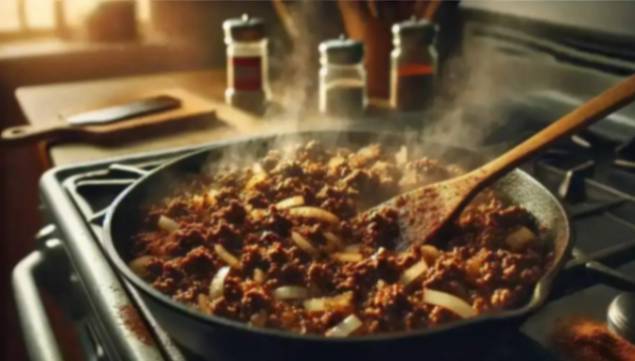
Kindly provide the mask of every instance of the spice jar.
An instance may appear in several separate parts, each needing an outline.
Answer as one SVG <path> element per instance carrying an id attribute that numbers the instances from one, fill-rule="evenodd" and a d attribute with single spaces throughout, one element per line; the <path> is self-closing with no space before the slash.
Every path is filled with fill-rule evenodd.
<path id="1" fill-rule="evenodd" d="M 223 26 L 227 48 L 227 86 L 225 97 L 227 104 L 257 113 L 262 113 L 270 94 L 268 79 L 268 55 L 267 46 L 268 42 L 265 33 L 264 22 L 258 18 L 252 18 L 245 14 L 240 18 L 235 18 L 224 21 Z"/>
<path id="2" fill-rule="evenodd" d="M 319 84 L 319 109 L 321 113 L 341 117 L 355 117 L 361 115 L 367 103 L 366 92 L 366 74 L 363 64 L 364 48 L 361 42 L 345 38 L 342 34 L 340 38 L 322 42 L 319 46 L 320 57 Z"/>
<path id="3" fill-rule="evenodd" d="M 391 106 L 401 111 L 414 111 L 421 110 L 428 106 L 434 94 L 437 70 L 437 52 L 435 46 L 438 27 L 426 20 L 419 20 L 413 18 L 400 23 L 394 24 L 392 28 L 394 49 L 391 53 L 391 85 L 390 98 Z"/>

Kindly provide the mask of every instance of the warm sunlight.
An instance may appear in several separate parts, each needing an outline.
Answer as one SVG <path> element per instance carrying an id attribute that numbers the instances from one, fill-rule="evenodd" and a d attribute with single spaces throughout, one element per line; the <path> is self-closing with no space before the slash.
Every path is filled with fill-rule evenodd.
<path id="1" fill-rule="evenodd" d="M 55 26 L 55 9 L 59 7 L 63 10 L 63 15 L 67 24 L 71 26 L 80 25 L 82 20 L 89 14 L 96 9 L 99 4 L 114 0 L 2 0 L 0 3 L 0 33 L 4 32 L 11 33 L 23 32 L 25 30 L 40 30 L 53 29 Z M 149 20 L 150 6 L 150 0 L 135 0 L 137 4 L 137 19 L 143 22 Z M 20 9 L 24 9 L 22 17 Z"/>
<path id="2" fill-rule="evenodd" d="M 14 31 L 19 29 L 19 21 L 17 16 L 18 12 L 17 1 L 6 0 L 0 2 L 0 32 L 10 31 Z"/>

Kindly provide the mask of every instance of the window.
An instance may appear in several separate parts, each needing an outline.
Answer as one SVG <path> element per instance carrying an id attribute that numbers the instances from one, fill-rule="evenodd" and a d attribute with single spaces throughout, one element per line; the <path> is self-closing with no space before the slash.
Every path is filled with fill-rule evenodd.
<path id="1" fill-rule="evenodd" d="M 56 27 L 60 21 L 64 21 L 68 25 L 72 26 L 79 23 L 81 19 L 95 9 L 101 2 L 110 1 L 122 1 L 120 0 L 0 0 L 0 35 L 19 38 L 24 36 L 51 33 Z M 149 21 L 150 5 L 150 0 L 131 0 L 137 2 L 137 19 L 140 23 Z"/>

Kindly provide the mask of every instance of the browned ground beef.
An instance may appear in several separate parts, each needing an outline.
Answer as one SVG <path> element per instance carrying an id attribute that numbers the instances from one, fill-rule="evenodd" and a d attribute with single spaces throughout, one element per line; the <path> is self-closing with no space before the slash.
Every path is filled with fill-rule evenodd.
<path id="1" fill-rule="evenodd" d="M 353 313 L 363 324 L 353 333 L 359 335 L 430 327 L 461 318 L 449 309 L 422 302 L 426 289 L 446 292 L 465 300 L 478 313 L 514 307 L 524 303 L 549 262 L 550 256 L 539 237 L 510 246 L 507 236 L 520 229 L 540 235 L 540 229 L 528 212 L 518 206 L 506 206 L 489 190 L 484 191 L 438 239 L 422 246 L 413 246 L 403 251 L 394 250 L 400 231 L 397 224 L 398 210 L 387 208 L 372 216 L 361 219 L 354 217 L 361 211 L 406 189 L 453 176 L 460 172 L 456 167 L 444 167 L 437 161 L 425 158 L 406 160 L 404 151 L 387 150 L 376 144 L 356 150 L 343 148 L 328 149 L 312 141 L 286 150 L 271 150 L 265 157 L 243 168 L 218 170 L 178 187 L 181 191 L 148 208 L 143 227 L 133 239 L 135 260 L 130 263 L 134 270 L 160 291 L 201 311 L 263 327 L 291 330 L 300 333 L 323 334 Z M 318 207 L 335 215 L 337 219 L 300 215 L 276 203 L 293 196 L 302 196 L 303 206 Z M 228 265 L 228 259 L 220 254 L 217 245 L 236 258 L 217 295 L 210 292 L 211 282 L 218 270 Z M 284 299 L 274 296 L 274 290 L 284 286 L 301 286 L 306 294 L 298 299 Z M 414 280 L 407 284 L 400 280 L 404 271 L 423 259 L 428 267 Z M 306 309 L 306 298 L 335 297 L 324 309 Z M 158 226 L 160 215 L 178 223 L 178 230 L 168 230 Z M 309 244 L 309 248 L 297 245 L 292 233 L 300 234 Z"/>

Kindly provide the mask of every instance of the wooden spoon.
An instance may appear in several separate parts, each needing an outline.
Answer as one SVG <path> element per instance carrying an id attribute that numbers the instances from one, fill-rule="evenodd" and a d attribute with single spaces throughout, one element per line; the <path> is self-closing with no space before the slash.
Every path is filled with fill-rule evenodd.
<path id="1" fill-rule="evenodd" d="M 632 75 L 554 122 L 544 129 L 492 161 L 464 175 L 451 179 L 423 186 L 404 194 L 399 195 L 358 215 L 363 219 L 386 207 L 392 207 L 398 210 L 402 238 L 400 246 L 412 243 L 424 243 L 432 237 L 459 212 L 479 191 L 534 154 L 558 140 L 600 119 L 631 102 L 635 97 L 635 75 Z"/>

